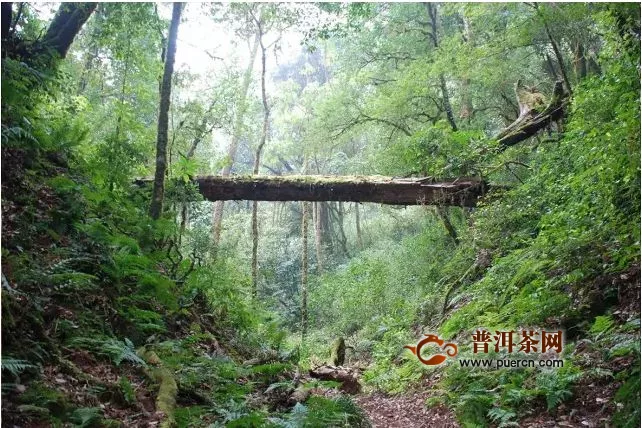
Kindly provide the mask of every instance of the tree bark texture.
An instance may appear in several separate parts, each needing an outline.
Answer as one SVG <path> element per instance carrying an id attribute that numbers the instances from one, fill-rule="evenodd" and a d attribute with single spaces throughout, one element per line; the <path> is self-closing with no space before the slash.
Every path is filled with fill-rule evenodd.
<path id="1" fill-rule="evenodd" d="M 322 380 L 327 380 L 341 382 L 340 390 L 350 394 L 357 394 L 361 389 L 356 372 L 352 369 L 347 367 L 339 367 L 327 365 L 318 367 L 314 368 L 309 371 L 310 376 Z"/>

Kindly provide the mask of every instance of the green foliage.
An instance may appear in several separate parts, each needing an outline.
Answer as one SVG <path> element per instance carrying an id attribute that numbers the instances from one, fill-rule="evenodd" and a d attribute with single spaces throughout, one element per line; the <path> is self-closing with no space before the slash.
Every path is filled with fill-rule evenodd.
<path id="1" fill-rule="evenodd" d="M 279 425 L 277 426 L 292 427 L 368 427 L 370 426 L 362 410 L 347 396 L 343 396 L 333 399 L 329 399 L 318 396 L 312 396 L 307 400 L 305 404 L 296 404 L 292 411 L 282 419 L 271 419 Z"/>
<path id="2" fill-rule="evenodd" d="M 87 428 L 97 426 L 98 422 L 102 420 L 102 412 L 100 408 L 94 407 L 92 408 L 78 408 L 73 411 L 69 417 L 69 419 L 73 424 L 79 428 Z"/>
<path id="3" fill-rule="evenodd" d="M 614 399 L 620 405 L 612 423 L 634 427 L 639 414 L 639 322 L 626 322 L 611 307 L 629 283 L 623 279 L 640 257 L 640 160 L 639 5 L 547 4 L 431 4 L 330 4 L 309 9 L 300 5 L 215 5 L 215 24 L 237 33 L 230 55 L 206 73 L 177 64 L 173 91 L 165 213 L 157 222 L 148 219 L 149 190 L 131 186 L 135 177 L 151 175 L 165 28 L 161 4 L 100 4 L 63 62 L 35 50 L 47 28 L 36 7 L 23 3 L 2 50 L 2 121 L 3 199 L 3 372 L 24 383 L 40 364 L 79 348 L 114 364 L 146 365 L 134 350 L 134 342 L 157 352 L 164 370 L 172 371 L 183 393 L 191 393 L 205 404 L 178 408 L 175 417 L 180 426 L 263 426 L 367 426 L 364 415 L 350 399 L 313 397 L 276 417 L 266 407 L 253 408 L 249 394 L 288 391 L 298 359 L 302 368 L 327 359 L 329 344 L 340 335 L 349 343 L 348 362 L 369 363 L 362 377 L 368 387 L 400 394 L 435 373 L 402 350 L 422 328 L 458 341 L 472 328 L 556 327 L 582 338 L 586 352 L 569 342 L 563 370 L 470 371 L 453 364 L 441 369 L 440 396 L 429 400 L 452 407 L 463 426 L 515 426 L 528 408 L 545 401 L 549 412 L 570 399 L 579 380 L 612 378 L 622 383 Z M 298 204 L 260 204 L 259 298 L 252 297 L 249 264 L 249 204 L 228 203 L 219 247 L 211 245 L 211 204 L 204 203 L 190 177 L 213 172 L 224 165 L 243 175 L 252 165 L 262 110 L 255 84 L 242 97 L 241 40 L 252 36 L 257 16 L 271 38 L 294 24 L 318 50 L 279 67 L 272 78 L 270 140 L 261 166 L 273 173 L 429 175 L 440 177 L 478 176 L 490 182 L 491 193 L 473 210 L 451 208 L 446 212 L 458 235 L 459 245 L 446 233 L 441 216 L 424 208 L 361 207 L 359 221 L 355 204 L 319 204 L 318 255 L 309 250 L 309 293 L 310 333 L 304 341 L 297 338 L 300 319 L 301 212 Z M 503 152 L 491 137 L 518 117 L 512 86 L 519 78 L 547 96 L 562 70 L 569 74 L 573 92 L 564 122 Z M 73 408 L 64 394 L 35 381 L 16 397 L 25 415 L 57 425 L 91 426 L 103 423 L 100 408 Z M 235 159 L 219 153 L 217 145 L 233 136 L 240 141 Z M 117 383 L 127 405 L 136 402 L 134 387 L 123 374 Z M 265 357 L 291 362 L 241 366 L 240 360 Z M 618 359 L 633 363 L 619 374 L 608 364 Z M 549 53 L 553 39 L 562 47 L 562 61 Z M 18 385 L 3 383 L 3 395 Z M 463 345 L 460 358 L 471 353 Z"/>
<path id="4" fill-rule="evenodd" d="M 61 392 L 54 390 L 39 382 L 33 382 L 19 398 L 19 403 L 27 405 L 33 405 L 38 407 L 47 409 L 51 415 L 61 419 L 65 416 L 68 409 L 70 407 L 67 399 Z"/>
<path id="5" fill-rule="evenodd" d="M 20 372 L 36 367 L 25 360 L 17 359 L 6 356 L 1 359 L 1 369 L 9 373 L 15 377 L 19 376 Z"/>
<path id="6" fill-rule="evenodd" d="M 519 424 L 515 421 L 516 413 L 510 410 L 498 407 L 494 407 L 488 411 L 488 417 L 493 423 L 497 424 L 498 428 L 519 426 Z"/>
<path id="7" fill-rule="evenodd" d="M 628 428 L 638 426 L 641 413 L 639 404 L 640 400 L 640 380 L 639 357 L 637 363 L 628 375 L 622 386 L 618 390 L 614 397 L 614 401 L 623 405 L 616 411 L 612 421 L 615 426 Z"/>
<path id="8" fill-rule="evenodd" d="M 545 371 L 537 376 L 536 381 L 538 393 L 545 397 L 548 410 L 552 410 L 564 401 L 572 396 L 572 385 L 581 378 L 582 374 L 579 368 L 567 363 L 563 368 L 555 370 Z"/>
<path id="9" fill-rule="evenodd" d="M 194 427 L 198 426 L 202 423 L 201 416 L 205 415 L 207 411 L 204 406 L 187 406 L 177 408 L 174 415 L 176 420 L 177 426 L 182 428 L 187 427 Z"/>
<path id="10" fill-rule="evenodd" d="M 120 389 L 127 404 L 134 404 L 136 401 L 136 394 L 133 386 L 127 377 L 121 376 L 118 382 Z"/>
<path id="11" fill-rule="evenodd" d="M 606 315 L 607 316 L 597 316 L 590 330 L 591 333 L 598 336 L 609 331 L 614 325 L 614 321 L 610 316 Z"/>
<path id="12" fill-rule="evenodd" d="M 469 176 L 475 176 L 480 174 L 483 165 L 488 162 L 490 155 L 494 154 L 493 143 L 483 140 L 483 134 L 477 131 L 461 131 L 453 132 L 446 121 L 441 121 L 431 127 L 413 134 L 413 136 L 387 148 L 387 150 L 382 152 L 378 161 L 386 167 L 390 174 L 397 174 L 401 171 L 407 174 L 414 174 L 422 176 L 450 177 Z"/>

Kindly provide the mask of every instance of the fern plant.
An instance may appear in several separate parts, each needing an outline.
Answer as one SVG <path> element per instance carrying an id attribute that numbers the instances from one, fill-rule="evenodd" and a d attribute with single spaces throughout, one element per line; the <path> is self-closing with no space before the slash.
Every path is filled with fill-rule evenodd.
<path id="1" fill-rule="evenodd" d="M 564 401 L 568 399 L 572 396 L 572 385 L 583 376 L 581 371 L 575 366 L 569 364 L 558 370 L 552 370 L 544 372 L 537 376 L 536 382 L 539 394 L 545 397 L 547 404 L 547 409 L 551 410 L 555 408 Z"/>
<path id="2" fill-rule="evenodd" d="M 71 340 L 71 346 L 87 350 L 95 354 L 108 358 L 116 365 L 120 365 L 124 360 L 136 365 L 146 366 L 145 361 L 139 357 L 136 353 L 134 345 L 130 340 L 126 338 L 122 341 L 114 338 L 93 338 L 82 337 Z"/>
<path id="3" fill-rule="evenodd" d="M 17 359 L 10 357 L 6 357 L 1 359 L 1 368 L 3 372 L 6 371 L 13 375 L 14 377 L 18 377 L 20 373 L 27 369 L 36 367 L 25 360 Z"/>
<path id="4" fill-rule="evenodd" d="M 510 410 L 499 407 L 494 407 L 488 411 L 487 415 L 493 423 L 497 424 L 498 428 L 513 427 L 520 425 L 515 421 L 516 413 Z"/>
<path id="5" fill-rule="evenodd" d="M 74 423 L 76 427 L 81 428 L 87 428 L 95 426 L 100 426 L 99 422 L 102 420 L 102 413 L 101 409 L 96 407 L 92 408 L 86 408 L 85 407 L 76 409 L 70 414 L 69 420 Z"/>

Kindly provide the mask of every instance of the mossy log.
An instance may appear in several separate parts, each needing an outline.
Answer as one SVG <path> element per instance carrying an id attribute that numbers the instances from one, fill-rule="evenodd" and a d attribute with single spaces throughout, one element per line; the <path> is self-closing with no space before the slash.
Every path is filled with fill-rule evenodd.
<path id="1" fill-rule="evenodd" d="M 311 377 L 322 380 L 326 380 L 340 382 L 341 384 L 340 390 L 352 394 L 358 393 L 360 391 L 361 387 L 358 381 L 358 377 L 355 371 L 349 368 L 324 365 L 310 370 L 309 373 Z"/>
<path id="2" fill-rule="evenodd" d="M 150 370 L 151 377 L 159 384 L 159 389 L 156 400 L 156 410 L 164 412 L 165 418 L 161 424 L 161 428 L 172 428 L 177 426 L 174 415 L 174 411 L 176 406 L 176 399 L 178 392 L 178 387 L 173 375 L 169 369 L 165 368 L 154 368 Z"/>
<path id="3" fill-rule="evenodd" d="M 399 178 L 379 176 L 200 176 L 193 179 L 204 198 L 211 201 L 228 200 L 287 201 L 336 201 L 369 202 L 394 205 L 450 205 L 468 207 L 475 206 L 478 198 L 486 192 L 488 185 L 477 178 L 465 177 L 452 179 L 418 178 Z M 142 185 L 149 183 L 151 179 L 138 179 L 135 184 Z"/>
<path id="4" fill-rule="evenodd" d="M 161 411 L 165 416 L 161 424 L 161 428 L 173 428 L 177 426 L 174 414 L 178 392 L 178 387 L 173 374 L 169 369 L 162 367 L 148 367 L 145 371 L 146 375 L 155 382 L 159 384 L 159 389 L 157 394 L 155 406 L 157 411 Z M 158 365 L 162 362 L 155 352 L 141 347 L 137 352 L 138 356 L 145 360 L 149 364 Z"/>

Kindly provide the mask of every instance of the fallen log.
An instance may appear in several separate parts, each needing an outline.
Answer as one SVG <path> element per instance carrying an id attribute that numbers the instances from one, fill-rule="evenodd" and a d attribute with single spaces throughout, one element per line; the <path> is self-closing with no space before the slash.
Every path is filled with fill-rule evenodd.
<path id="1" fill-rule="evenodd" d="M 164 418 L 160 426 L 162 428 L 172 428 L 177 425 L 174 413 L 176 406 L 176 401 L 178 393 L 178 387 L 174 375 L 170 369 L 162 366 L 162 362 L 158 356 L 154 351 L 141 347 L 135 353 L 151 366 L 144 368 L 145 374 L 154 382 L 158 383 L 159 387 L 156 398 L 155 408 L 164 414 Z"/>
<path id="2" fill-rule="evenodd" d="M 310 376 L 317 379 L 339 382 L 341 383 L 340 390 L 351 394 L 359 393 L 361 387 L 358 381 L 358 377 L 355 371 L 347 367 L 323 365 L 310 370 L 309 372 Z"/>
<path id="3" fill-rule="evenodd" d="M 216 176 L 198 176 L 193 179 L 204 198 L 211 201 L 224 200 L 291 201 L 335 201 L 368 202 L 395 205 L 449 205 L 467 207 L 475 207 L 478 198 L 487 192 L 488 185 L 477 178 L 466 177 L 438 180 L 430 177 L 424 178 L 399 178 L 379 176 L 232 176 L 228 177 Z M 151 179 L 138 179 L 135 184 L 144 185 L 149 183 Z"/>
<path id="4" fill-rule="evenodd" d="M 499 133 L 495 138 L 498 142 L 502 150 L 512 146 L 533 136 L 553 123 L 560 121 L 570 100 L 569 94 L 564 91 L 562 82 L 558 81 L 555 85 L 552 98 L 548 105 L 541 112 L 535 109 L 531 109 L 506 128 Z"/>

